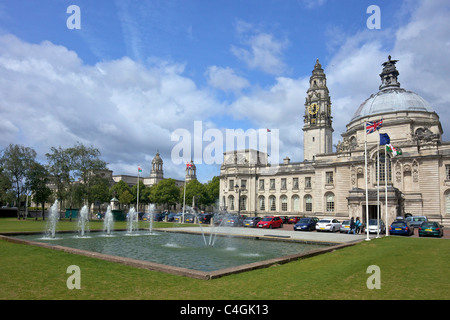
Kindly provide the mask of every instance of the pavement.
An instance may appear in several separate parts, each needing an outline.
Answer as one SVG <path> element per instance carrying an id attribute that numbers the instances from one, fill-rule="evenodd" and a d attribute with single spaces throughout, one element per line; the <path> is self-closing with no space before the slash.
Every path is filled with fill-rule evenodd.
<path id="1" fill-rule="evenodd" d="M 245 237 L 275 239 L 279 240 L 309 242 L 336 244 L 341 244 L 364 240 L 367 236 L 365 235 L 342 234 L 338 232 L 333 233 L 329 232 L 318 232 L 314 231 L 310 232 L 304 231 L 293 231 L 291 225 L 291 230 L 283 228 L 275 229 L 243 228 L 245 227 L 215 227 L 207 225 L 202 225 L 201 228 L 197 226 L 193 227 L 185 227 L 161 229 L 157 230 L 164 230 L 174 232 L 202 233 L 202 231 L 206 234 L 215 233 L 226 236 L 238 236 Z M 368 236 L 375 239 L 376 234 Z"/>

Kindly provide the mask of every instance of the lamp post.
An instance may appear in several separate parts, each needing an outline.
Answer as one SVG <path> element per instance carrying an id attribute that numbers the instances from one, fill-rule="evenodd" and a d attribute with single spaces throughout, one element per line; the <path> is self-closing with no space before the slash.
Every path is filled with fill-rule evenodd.
<path id="1" fill-rule="evenodd" d="M 235 192 L 238 192 L 238 219 L 240 219 L 240 205 L 241 191 L 243 187 L 244 186 L 239 187 L 239 186 L 237 183 L 235 186 Z"/>

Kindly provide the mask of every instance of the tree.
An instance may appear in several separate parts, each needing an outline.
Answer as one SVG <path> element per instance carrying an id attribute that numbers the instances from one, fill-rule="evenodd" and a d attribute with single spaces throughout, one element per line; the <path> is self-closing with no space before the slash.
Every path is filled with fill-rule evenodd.
<path id="1" fill-rule="evenodd" d="M 126 183 L 122 180 L 120 180 L 120 181 L 112 186 L 111 191 L 111 197 L 116 197 L 119 201 L 119 203 L 122 203 L 121 199 L 122 195 L 125 191 L 128 191 L 131 195 L 131 191 L 130 188 L 127 183 Z"/>
<path id="2" fill-rule="evenodd" d="M 16 195 L 16 204 L 18 207 L 18 219 L 20 219 L 20 209 L 21 205 L 20 200 L 20 196 L 25 193 L 26 189 L 26 182 L 27 172 L 30 170 L 31 166 L 35 161 L 36 156 L 36 152 L 33 148 L 25 147 L 21 145 L 16 145 L 10 144 L 5 150 L 4 149 L 0 158 L 0 164 L 3 168 L 5 173 L 10 180 Z"/>
<path id="3" fill-rule="evenodd" d="M 45 218 L 44 212 L 45 208 L 45 203 L 49 200 L 52 193 L 51 189 L 48 186 L 49 178 L 49 174 L 46 168 L 42 165 L 36 162 L 34 162 L 28 172 L 27 177 L 27 187 L 32 193 L 33 201 L 37 203 L 42 205 L 42 213 L 43 221 Z M 37 214 L 36 219 L 37 221 Z"/>
<path id="4" fill-rule="evenodd" d="M 11 192 L 12 184 L 10 180 L 6 174 L 3 173 L 4 169 L 0 167 L 0 205 L 11 204 L 14 200 L 14 194 Z"/>
<path id="5" fill-rule="evenodd" d="M 125 190 L 120 196 L 119 198 L 119 202 L 122 204 L 130 204 L 133 200 L 133 196 L 129 190 Z"/>
<path id="6" fill-rule="evenodd" d="M 187 206 L 191 205 L 194 197 L 195 197 L 195 205 L 198 207 L 202 207 L 208 205 L 208 196 L 207 194 L 205 185 L 199 182 L 199 181 L 195 179 L 190 181 L 189 181 L 186 186 L 186 204 Z"/>
<path id="7" fill-rule="evenodd" d="M 150 194 L 150 198 L 151 202 L 159 204 L 166 204 L 168 209 L 170 205 L 176 204 L 179 198 L 180 194 L 179 188 L 177 187 L 174 179 L 165 179 L 160 181 L 155 185 L 151 187 Z"/>
<path id="8" fill-rule="evenodd" d="M 218 176 L 214 176 L 211 181 L 209 181 L 206 185 L 206 191 L 208 200 L 207 201 L 207 205 L 214 205 L 218 204 L 219 197 L 220 193 L 220 179 Z"/>

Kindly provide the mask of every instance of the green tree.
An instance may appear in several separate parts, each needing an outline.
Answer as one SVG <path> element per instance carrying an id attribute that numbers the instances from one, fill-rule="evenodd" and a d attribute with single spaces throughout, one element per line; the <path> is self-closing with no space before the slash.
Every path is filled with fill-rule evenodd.
<path id="1" fill-rule="evenodd" d="M 218 176 L 214 176 L 206 185 L 207 201 L 207 205 L 218 205 L 218 203 L 220 192 L 220 179 Z"/>
<path id="2" fill-rule="evenodd" d="M 111 187 L 111 197 L 115 197 L 119 200 L 119 204 L 123 203 L 125 203 L 121 201 L 122 194 L 126 191 L 128 191 L 131 195 L 131 190 L 127 183 L 126 183 L 122 180 L 121 180 L 115 184 Z"/>
<path id="3" fill-rule="evenodd" d="M 195 206 L 198 207 L 203 207 L 207 205 L 208 205 L 208 197 L 205 185 L 199 182 L 199 181 L 195 179 L 190 181 L 189 181 L 186 186 L 186 206 L 191 206 L 193 202 L 194 196 L 195 198 Z"/>
<path id="4" fill-rule="evenodd" d="M 119 202 L 122 204 L 128 204 L 132 203 L 133 199 L 133 196 L 129 190 L 125 190 L 120 196 L 119 198 Z"/>
<path id="5" fill-rule="evenodd" d="M 151 202 L 159 204 L 163 204 L 167 205 L 167 209 L 169 209 L 169 206 L 176 204 L 179 198 L 180 194 L 179 188 L 177 187 L 174 179 L 165 179 L 160 181 L 155 185 L 151 187 L 150 194 L 150 198 Z"/>
<path id="6" fill-rule="evenodd" d="M 11 186 L 16 195 L 16 204 L 18 208 L 18 219 L 20 219 L 20 206 L 21 208 L 20 196 L 26 192 L 27 188 L 26 183 L 27 173 L 35 161 L 36 155 L 36 151 L 32 148 L 19 145 L 10 144 L 7 148 L 3 150 L 0 159 L 0 164 L 4 170 L 4 174 L 6 174 L 11 182 Z"/>
<path id="7" fill-rule="evenodd" d="M 48 202 L 52 194 L 52 190 L 48 187 L 49 179 L 49 174 L 46 168 L 42 165 L 34 161 L 27 175 L 27 185 L 28 189 L 32 192 L 32 197 L 34 202 L 42 205 L 42 216 L 45 221 L 45 214 L 44 216 L 45 207 L 45 203 Z M 37 221 L 37 214 L 36 219 Z"/>
<path id="8" fill-rule="evenodd" d="M 0 169 L 0 205 L 11 204 L 14 200 L 14 194 L 12 191 L 12 184 L 10 180 L 6 174 L 4 174 L 4 170 L 1 166 Z"/>

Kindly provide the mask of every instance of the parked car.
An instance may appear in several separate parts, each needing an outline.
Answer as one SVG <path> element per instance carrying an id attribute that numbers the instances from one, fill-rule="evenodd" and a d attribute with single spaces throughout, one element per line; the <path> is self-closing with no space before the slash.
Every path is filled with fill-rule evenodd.
<path id="1" fill-rule="evenodd" d="M 288 223 L 291 224 L 296 224 L 301 218 L 298 216 L 291 216 L 290 218 L 289 216 Z"/>
<path id="2" fill-rule="evenodd" d="M 419 237 L 428 236 L 433 236 L 442 237 L 444 234 L 444 226 L 437 222 L 433 222 L 427 221 L 422 223 L 422 224 L 418 229 L 418 231 Z"/>
<path id="3" fill-rule="evenodd" d="M 149 213 L 144 213 L 142 217 L 142 220 L 145 221 L 149 221 L 150 219 L 151 214 Z"/>
<path id="4" fill-rule="evenodd" d="M 395 220 L 391 225 L 389 229 L 390 234 L 393 235 L 405 235 L 412 236 L 414 232 L 414 228 L 410 226 L 409 222 L 408 222 L 404 220 Z"/>
<path id="5" fill-rule="evenodd" d="M 289 217 L 287 216 L 279 216 L 281 219 L 283 224 L 286 223 L 288 223 L 289 219 Z"/>
<path id="6" fill-rule="evenodd" d="M 324 218 L 326 219 L 321 219 L 316 225 L 316 230 L 319 231 L 329 231 L 334 232 L 339 231 L 341 227 L 341 223 L 336 219 L 328 218 Z"/>
<path id="7" fill-rule="evenodd" d="M 274 228 L 283 227 L 283 221 L 280 217 L 268 216 L 269 217 L 265 217 L 257 223 L 257 227 L 260 228 L 267 228 L 271 229 Z"/>
<path id="8" fill-rule="evenodd" d="M 243 217 L 235 216 L 228 216 L 230 217 L 226 217 L 224 222 L 223 225 L 226 226 L 234 227 L 238 227 L 243 225 Z"/>
<path id="9" fill-rule="evenodd" d="M 210 224 L 212 216 L 212 214 L 208 213 L 203 213 L 199 215 L 198 216 L 198 220 L 200 224 Z"/>
<path id="10" fill-rule="evenodd" d="M 377 219 L 370 219 L 369 221 L 368 228 L 366 228 L 366 232 L 369 231 L 369 233 L 377 233 L 377 229 L 378 229 L 378 233 L 382 234 L 386 232 L 386 226 L 383 220 L 380 219 L 379 222 L 379 228 L 378 226 Z"/>
<path id="11" fill-rule="evenodd" d="M 168 216 L 167 221 L 172 222 L 173 222 L 175 218 L 179 213 L 169 213 Z"/>
<path id="12" fill-rule="evenodd" d="M 305 218 L 301 218 L 294 226 L 294 230 L 297 231 L 312 231 L 316 230 L 316 225 L 319 220 L 318 218 L 314 217 L 303 217 Z"/>
<path id="13" fill-rule="evenodd" d="M 428 220 L 426 216 L 410 216 L 405 219 L 405 220 L 410 223 L 411 227 L 417 228 L 421 226 L 423 222 L 429 221 Z"/>
<path id="14" fill-rule="evenodd" d="M 350 229 L 350 221 L 352 220 L 345 220 L 341 223 L 340 232 L 341 233 L 348 233 L 348 232 Z"/>
<path id="15" fill-rule="evenodd" d="M 261 217 L 247 217 L 243 222 L 243 226 L 246 227 L 256 227 L 257 223 L 261 220 Z"/>

